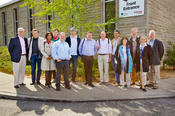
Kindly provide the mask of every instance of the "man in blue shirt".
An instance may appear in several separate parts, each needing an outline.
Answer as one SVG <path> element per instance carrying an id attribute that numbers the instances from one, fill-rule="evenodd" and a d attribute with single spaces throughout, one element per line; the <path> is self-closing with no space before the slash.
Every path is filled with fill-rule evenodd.
<path id="1" fill-rule="evenodd" d="M 69 61 L 71 57 L 70 50 L 70 48 L 67 42 L 65 42 L 65 33 L 63 32 L 61 32 L 60 36 L 61 34 L 61 36 L 59 41 L 55 42 L 52 48 L 52 56 L 54 60 L 56 60 L 57 75 L 56 80 L 56 90 L 59 91 L 60 91 L 60 87 L 61 73 L 63 70 L 64 80 L 65 88 L 70 89 L 71 89 L 69 81 Z"/>
<path id="2" fill-rule="evenodd" d="M 94 85 L 92 83 L 92 76 L 93 60 L 94 60 L 93 57 L 96 53 L 97 51 L 97 44 L 95 40 L 93 38 L 92 40 L 93 33 L 91 32 L 87 32 L 87 38 L 81 40 L 79 48 L 79 52 L 82 57 L 83 63 L 84 63 L 85 79 L 86 80 L 85 85 L 90 85 L 88 86 L 94 87 Z"/>

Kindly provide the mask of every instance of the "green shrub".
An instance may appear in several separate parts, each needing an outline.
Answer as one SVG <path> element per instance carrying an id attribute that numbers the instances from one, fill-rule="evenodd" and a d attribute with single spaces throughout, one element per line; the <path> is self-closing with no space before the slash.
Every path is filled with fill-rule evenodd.
<path id="1" fill-rule="evenodd" d="M 166 57 L 163 61 L 163 65 L 165 69 L 165 65 L 167 65 L 174 68 L 172 69 L 175 69 L 175 44 L 172 42 L 168 42 L 169 47 L 168 48 L 166 52 Z"/>
<path id="2" fill-rule="evenodd" d="M 1 46 L 0 49 L 0 71 L 5 73 L 12 74 L 13 74 L 13 73 L 12 64 L 13 66 L 10 55 L 6 46 Z M 26 75 L 30 75 L 31 70 L 30 66 L 26 66 Z"/>

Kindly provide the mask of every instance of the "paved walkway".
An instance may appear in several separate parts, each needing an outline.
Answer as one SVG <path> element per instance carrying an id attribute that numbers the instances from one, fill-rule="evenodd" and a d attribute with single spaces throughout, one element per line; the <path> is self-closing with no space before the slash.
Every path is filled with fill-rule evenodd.
<path id="1" fill-rule="evenodd" d="M 15 99 L 36 100 L 45 101 L 49 101 L 70 102 L 86 102 L 99 101 L 128 100 L 148 99 L 161 98 L 171 97 L 175 97 L 175 78 L 163 79 L 161 79 L 159 89 L 155 90 L 151 88 L 147 88 L 147 92 L 142 92 L 144 91 L 140 90 L 138 86 L 133 86 L 130 88 L 126 88 L 122 89 L 118 87 L 116 87 L 112 84 L 107 85 L 103 85 L 95 84 L 96 87 L 92 88 L 81 83 L 79 83 L 75 84 L 71 83 L 72 90 L 68 90 L 63 87 L 61 87 L 61 91 L 55 91 L 55 87 L 53 83 L 53 88 L 48 88 L 44 86 L 44 80 L 40 81 L 43 85 L 30 85 L 31 79 L 27 78 L 25 78 L 26 87 L 20 87 L 19 89 L 15 89 L 13 84 L 14 80 L 12 75 L 8 75 L 3 73 L 0 73 L 0 80 L 1 78 L 0 85 L 0 98 Z"/>

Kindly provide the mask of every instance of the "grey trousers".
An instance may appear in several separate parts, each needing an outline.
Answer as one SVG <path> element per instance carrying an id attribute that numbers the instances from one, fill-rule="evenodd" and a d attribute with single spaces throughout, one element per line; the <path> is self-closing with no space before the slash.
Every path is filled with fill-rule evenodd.
<path id="1" fill-rule="evenodd" d="M 109 55 L 98 55 L 98 66 L 100 74 L 100 81 L 103 82 L 108 82 L 109 80 L 109 71 L 108 73 L 109 67 Z M 103 72 L 103 67 L 105 69 Z"/>
<path id="2" fill-rule="evenodd" d="M 151 68 L 151 72 L 150 70 L 149 74 L 148 78 L 149 76 L 149 82 L 154 84 L 158 84 L 160 79 L 160 65 L 152 65 Z"/>
<path id="3" fill-rule="evenodd" d="M 13 61 L 13 66 L 14 80 L 14 86 L 21 84 L 24 82 L 25 73 L 26 63 L 26 56 L 21 56 L 21 58 L 19 62 L 18 63 L 14 62 Z"/>
<path id="4" fill-rule="evenodd" d="M 147 80 L 147 72 L 143 72 L 142 62 L 140 62 L 140 71 L 141 81 L 142 85 L 144 85 L 145 87 Z"/>

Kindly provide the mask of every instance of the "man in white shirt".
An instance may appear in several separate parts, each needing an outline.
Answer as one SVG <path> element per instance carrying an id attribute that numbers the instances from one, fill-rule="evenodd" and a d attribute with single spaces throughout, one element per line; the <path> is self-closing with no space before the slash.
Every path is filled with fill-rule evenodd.
<path id="1" fill-rule="evenodd" d="M 72 27 L 74 28 L 71 28 L 71 35 L 70 36 L 66 38 L 66 42 L 69 44 L 71 54 L 71 58 L 70 63 L 72 63 L 72 70 L 73 68 L 72 73 L 72 82 L 75 82 L 76 80 L 77 67 L 77 63 L 79 54 L 79 50 L 78 50 L 80 42 L 80 38 L 77 36 L 77 32 L 76 28 Z"/>
<path id="2" fill-rule="evenodd" d="M 109 71 L 108 73 L 109 67 L 109 62 L 111 62 L 112 48 L 111 42 L 107 37 L 106 39 L 106 35 L 105 31 L 102 31 L 100 35 L 101 37 L 98 41 L 97 39 L 98 49 L 97 47 L 98 52 L 97 50 L 98 58 L 98 64 L 100 75 L 100 81 L 101 83 L 99 84 L 104 84 L 108 82 L 109 80 Z M 105 72 L 103 72 L 103 71 L 103 66 L 105 70 Z"/>

